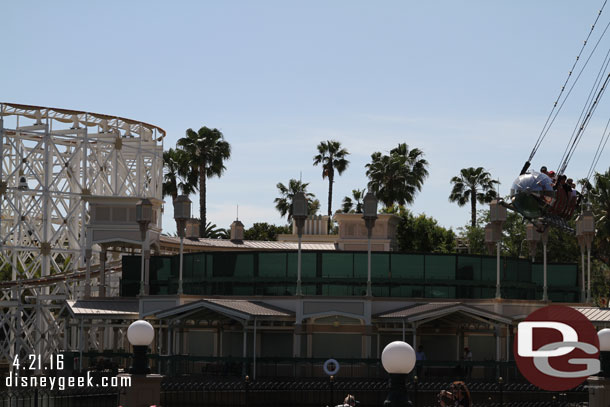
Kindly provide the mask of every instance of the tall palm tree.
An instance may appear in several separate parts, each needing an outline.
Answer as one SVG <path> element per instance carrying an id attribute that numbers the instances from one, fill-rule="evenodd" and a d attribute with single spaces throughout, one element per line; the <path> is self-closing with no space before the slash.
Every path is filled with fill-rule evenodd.
<path id="1" fill-rule="evenodd" d="M 499 182 L 492 179 L 490 173 L 485 171 L 484 167 L 472 168 L 464 168 L 460 170 L 460 176 L 456 176 L 451 179 L 453 186 L 449 199 L 450 202 L 456 202 L 460 207 L 470 202 L 471 206 L 471 225 L 474 229 L 476 225 L 476 206 L 477 202 L 482 204 L 491 202 L 497 195 L 493 186 Z"/>
<path id="2" fill-rule="evenodd" d="M 319 153 L 312 159 L 314 160 L 313 165 L 316 166 L 322 164 L 322 178 L 328 178 L 329 185 L 328 200 L 328 210 L 329 222 L 332 215 L 332 196 L 335 171 L 340 175 L 347 169 L 349 162 L 345 157 L 350 154 L 346 149 L 341 147 L 341 143 L 339 141 L 329 140 L 325 142 L 321 142 L 317 147 Z"/>
<path id="3" fill-rule="evenodd" d="M 352 197 L 345 196 L 343 200 L 342 211 L 345 213 L 363 213 L 363 199 L 365 195 L 366 190 L 364 189 L 361 190 L 355 189 L 352 192 Z"/>
<path id="4" fill-rule="evenodd" d="M 416 148 L 409 150 L 407 144 L 401 143 L 395 148 L 391 150 L 389 155 L 383 155 L 379 152 L 376 152 L 371 155 L 371 163 L 365 165 L 367 169 L 366 174 L 369 178 L 368 189 L 375 194 L 378 199 L 387 207 L 391 206 L 395 203 L 402 205 L 413 203 L 416 193 L 421 190 L 424 181 L 428 174 L 427 168 L 429 163 L 423 158 L 423 152 Z"/>
<path id="5" fill-rule="evenodd" d="M 207 178 L 215 176 L 220 177 L 226 168 L 223 161 L 230 158 L 231 150 L 230 144 L 224 140 L 223 134 L 217 129 L 211 129 L 204 126 L 196 132 L 190 128 L 186 130 L 186 136 L 178 140 L 177 146 L 185 152 L 191 165 L 197 170 L 197 178 L 199 183 L 200 203 L 200 237 L 204 237 L 206 225 L 206 182 Z"/>
<path id="6" fill-rule="evenodd" d="M 276 209 L 280 212 L 281 216 L 287 216 L 287 220 L 290 222 L 292 218 L 292 203 L 294 196 L 297 192 L 304 192 L 308 202 L 308 211 L 310 215 L 315 214 L 319 208 L 319 202 L 313 193 L 308 193 L 306 190 L 309 183 L 303 183 L 295 179 L 290 179 L 288 186 L 286 186 L 280 182 L 276 185 L 282 197 L 275 198 L 274 202 L 276 203 Z"/>
<path id="7" fill-rule="evenodd" d="M 170 196 L 174 199 L 181 193 L 187 195 L 189 195 L 197 190 L 197 173 L 189 164 L 186 154 L 183 150 L 175 149 L 170 149 L 167 151 L 163 152 L 164 170 L 164 179 L 162 187 L 162 191 L 163 197 Z"/>

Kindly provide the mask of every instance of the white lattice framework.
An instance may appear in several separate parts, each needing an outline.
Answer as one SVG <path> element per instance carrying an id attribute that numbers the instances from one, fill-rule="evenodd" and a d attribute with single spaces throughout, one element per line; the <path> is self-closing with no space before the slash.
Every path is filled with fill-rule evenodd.
<path id="1" fill-rule="evenodd" d="M 19 352 L 46 355 L 65 347 L 64 334 L 68 328 L 63 318 L 58 318 L 67 298 L 78 298 L 84 291 L 77 288 L 84 274 L 88 209 L 87 198 L 96 196 L 161 198 L 163 173 L 162 144 L 165 132 L 156 126 L 123 118 L 79 111 L 2 103 L 0 108 L 0 275 L 11 279 L 0 284 L 0 361 L 10 359 Z"/>

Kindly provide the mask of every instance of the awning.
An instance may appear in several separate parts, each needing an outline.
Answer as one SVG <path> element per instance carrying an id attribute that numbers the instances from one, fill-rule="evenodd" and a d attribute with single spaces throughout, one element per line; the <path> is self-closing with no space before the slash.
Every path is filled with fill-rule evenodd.
<path id="1" fill-rule="evenodd" d="M 93 319 L 130 319 L 137 320 L 139 317 L 139 303 L 137 299 L 129 300 L 123 299 L 99 300 L 67 300 L 67 311 L 74 317 L 81 317 Z"/>
<path id="2" fill-rule="evenodd" d="M 199 313 L 203 314 L 214 313 L 233 319 L 244 321 L 249 321 L 255 319 L 260 320 L 280 320 L 293 319 L 295 315 L 291 312 L 259 302 L 246 300 L 216 299 L 204 299 L 157 312 L 155 315 L 158 319 L 172 319 L 184 317 L 188 315 L 192 317 Z"/>
<path id="3" fill-rule="evenodd" d="M 414 323 L 425 322 L 436 319 L 455 313 L 465 314 L 471 316 L 505 324 L 512 324 L 511 318 L 460 302 L 441 302 L 439 303 L 426 303 L 412 304 L 406 307 L 376 315 L 375 317 L 387 321 L 402 321 L 410 323 Z"/>

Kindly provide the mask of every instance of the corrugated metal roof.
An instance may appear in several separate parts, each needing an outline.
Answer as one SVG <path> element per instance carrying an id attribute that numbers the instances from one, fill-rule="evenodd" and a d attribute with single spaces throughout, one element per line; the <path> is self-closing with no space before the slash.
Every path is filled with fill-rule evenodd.
<path id="1" fill-rule="evenodd" d="M 292 317 L 292 313 L 288 311 L 262 303 L 248 300 L 226 299 L 207 298 L 200 300 L 185 304 L 172 308 L 163 310 L 156 313 L 159 318 L 163 318 L 177 316 L 183 313 L 190 313 L 197 310 L 203 310 L 207 309 L 222 314 L 243 319 L 249 319 L 253 317 Z"/>
<path id="2" fill-rule="evenodd" d="M 412 305 L 402 309 L 396 310 L 378 315 L 379 318 L 407 318 L 414 315 L 453 306 L 460 304 L 459 302 L 445 302 L 441 303 L 424 303 Z"/>
<path id="3" fill-rule="evenodd" d="M 294 242 L 262 241 L 245 240 L 241 241 L 234 241 L 226 239 L 218 239 L 200 238 L 197 240 L 185 239 L 184 246 L 196 246 L 214 248 L 250 249 L 255 250 L 298 250 L 298 243 Z M 333 243 L 319 243 L 303 242 L 301 246 L 302 250 L 317 250 L 336 251 L 338 247 Z M 161 243 L 168 243 L 179 244 L 179 238 L 168 236 L 160 236 Z"/>
<path id="4" fill-rule="evenodd" d="M 610 309 L 593 307 L 573 307 L 580 312 L 585 316 L 592 322 L 610 322 Z"/>
<path id="5" fill-rule="evenodd" d="M 261 303 L 245 300 L 216 299 L 208 299 L 203 301 L 215 304 L 254 316 L 291 316 L 291 314 L 282 310 L 277 309 Z"/>
<path id="6" fill-rule="evenodd" d="M 492 312 L 460 302 L 437 302 L 433 303 L 426 303 L 403 308 L 378 315 L 377 318 L 388 319 L 403 319 L 410 322 L 414 322 L 433 317 L 441 317 L 456 312 L 460 312 L 468 314 L 476 315 L 493 320 L 505 323 L 509 323 L 513 320 L 509 317 Z"/>
<path id="7" fill-rule="evenodd" d="M 109 301 L 103 300 L 66 300 L 71 312 L 75 315 L 87 315 L 110 316 L 119 316 L 127 317 L 131 316 L 137 319 L 139 315 L 139 304 L 138 300 L 122 300 L 114 299 Z"/>

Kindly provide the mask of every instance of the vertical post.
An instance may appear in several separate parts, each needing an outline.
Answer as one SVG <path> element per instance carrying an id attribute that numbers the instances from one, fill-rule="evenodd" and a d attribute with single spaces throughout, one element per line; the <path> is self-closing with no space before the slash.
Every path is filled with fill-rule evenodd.
<path id="1" fill-rule="evenodd" d="M 183 249 L 184 233 L 180 233 L 180 243 L 179 264 L 179 276 L 178 289 L 177 294 L 182 296 L 183 292 Z"/>
<path id="2" fill-rule="evenodd" d="M 99 285 L 99 290 L 98 297 L 106 297 L 106 267 L 107 255 L 107 251 L 106 247 L 102 247 L 102 251 L 100 254 L 100 265 L 98 285 Z"/>
<path id="3" fill-rule="evenodd" d="M 302 284 L 301 279 L 302 267 L 301 256 L 302 234 L 302 227 L 297 226 L 298 232 L 298 248 L 297 271 L 297 282 L 296 295 L 302 295 Z"/>
<path id="4" fill-rule="evenodd" d="M 587 299 L 587 303 L 591 303 L 592 299 L 591 294 L 591 247 L 590 243 L 587 247 Z"/>
<path id="5" fill-rule="evenodd" d="M 144 268 L 145 274 L 144 287 L 145 295 L 149 295 L 149 291 L 150 287 L 149 288 L 150 268 L 150 246 L 148 229 L 147 228 L 146 235 L 144 255 L 144 264 L 145 270 Z"/>
<path id="6" fill-rule="evenodd" d="M 91 283 L 90 279 L 91 269 L 92 249 L 88 247 L 85 251 L 86 270 L 85 283 L 85 298 L 89 298 L 91 295 Z"/>
<path id="7" fill-rule="evenodd" d="M 257 326 L 257 322 L 255 317 L 254 319 L 253 342 L 253 370 L 252 377 L 253 375 L 253 380 L 256 380 L 256 370 L 257 342 L 257 337 L 256 339 L 257 331 L 256 333 Z"/>
<path id="8" fill-rule="evenodd" d="M 585 268 L 585 258 L 584 247 L 581 246 L 581 274 L 582 279 L 581 286 L 581 301 L 584 302 L 586 301 L 586 297 Z"/>
<path id="9" fill-rule="evenodd" d="M 499 239 L 496 245 L 497 269 L 497 273 L 496 294 L 496 299 L 500 299 L 501 297 L 501 259 L 500 255 L 501 251 L 500 252 L 501 246 L 501 242 Z"/>
<path id="10" fill-rule="evenodd" d="M 542 300 L 544 301 L 548 301 L 548 297 L 547 276 L 547 241 L 543 239 L 543 296 Z"/>
<path id="11" fill-rule="evenodd" d="M 367 281 L 366 296 L 372 296 L 372 292 L 371 269 L 371 243 L 372 231 L 372 227 L 370 227 L 369 226 L 367 236 L 368 234 L 367 249 L 368 256 L 367 261 Z"/>

